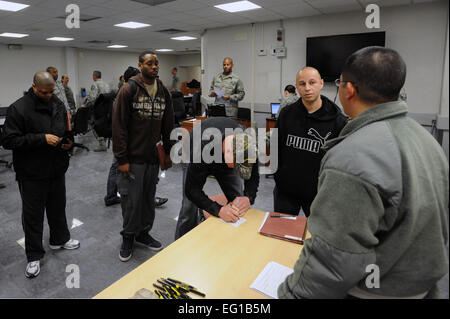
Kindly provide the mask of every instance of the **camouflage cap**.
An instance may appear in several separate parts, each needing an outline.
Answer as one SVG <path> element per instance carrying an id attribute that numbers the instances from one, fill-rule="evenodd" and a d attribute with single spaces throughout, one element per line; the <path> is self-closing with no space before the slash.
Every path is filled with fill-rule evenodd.
<path id="1" fill-rule="evenodd" d="M 257 157 L 257 153 L 256 140 L 252 135 L 244 133 L 236 134 L 233 139 L 233 154 L 234 168 L 237 175 L 246 180 L 250 179 L 253 165 L 256 163 Z"/>

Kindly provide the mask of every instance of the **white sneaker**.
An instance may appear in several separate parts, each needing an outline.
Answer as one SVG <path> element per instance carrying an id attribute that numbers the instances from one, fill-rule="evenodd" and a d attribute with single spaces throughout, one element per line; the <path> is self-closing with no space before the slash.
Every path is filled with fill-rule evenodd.
<path id="1" fill-rule="evenodd" d="M 25 275 L 28 278 L 33 278 L 38 276 L 40 272 L 40 261 L 38 260 L 36 261 L 30 262 L 28 263 L 26 268 Z"/>
<path id="2" fill-rule="evenodd" d="M 68 241 L 63 245 L 49 245 L 50 248 L 54 250 L 60 249 L 64 249 L 71 250 L 76 249 L 80 247 L 80 245 L 79 241 L 74 239 L 71 239 Z"/>

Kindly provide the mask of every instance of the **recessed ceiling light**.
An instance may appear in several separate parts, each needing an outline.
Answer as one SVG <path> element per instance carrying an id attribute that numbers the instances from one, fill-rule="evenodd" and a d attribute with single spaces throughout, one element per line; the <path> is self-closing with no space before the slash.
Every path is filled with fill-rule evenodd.
<path id="1" fill-rule="evenodd" d="M 18 3 L 5 1 L 0 1 L 0 10 L 17 12 L 27 7 L 30 5 Z"/>
<path id="2" fill-rule="evenodd" d="M 18 38 L 22 38 L 28 36 L 28 34 L 11 33 L 5 32 L 6 33 L 1 33 L 0 36 L 5 37 Z"/>
<path id="3" fill-rule="evenodd" d="M 184 41 L 188 40 L 192 40 L 197 39 L 197 38 L 189 36 L 181 36 L 177 37 L 171 37 L 171 39 L 176 40 Z"/>
<path id="4" fill-rule="evenodd" d="M 175 50 L 172 49 L 157 49 L 154 51 L 161 52 L 170 52 Z"/>
<path id="5" fill-rule="evenodd" d="M 48 38 L 45 40 L 54 41 L 69 41 L 74 40 L 74 38 L 58 37 L 50 37 L 52 38 Z"/>
<path id="6" fill-rule="evenodd" d="M 215 7 L 228 12 L 238 12 L 252 10 L 261 8 L 261 6 L 255 4 L 249 1 L 238 1 L 236 2 L 229 3 L 213 6 Z"/>
<path id="7" fill-rule="evenodd" d="M 118 24 L 116 24 L 113 26 L 119 27 L 135 29 L 140 28 L 151 26 L 150 24 L 141 23 L 137 22 L 133 22 L 131 21 L 129 22 L 122 23 Z"/>
<path id="8" fill-rule="evenodd" d="M 111 45 L 106 47 L 111 48 L 124 48 L 129 46 L 123 45 Z"/>

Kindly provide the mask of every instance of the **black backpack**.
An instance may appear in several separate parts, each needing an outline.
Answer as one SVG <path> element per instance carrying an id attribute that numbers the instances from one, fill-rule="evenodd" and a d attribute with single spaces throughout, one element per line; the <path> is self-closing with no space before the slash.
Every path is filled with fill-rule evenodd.
<path id="1" fill-rule="evenodd" d="M 96 100 L 94 104 L 93 110 L 94 116 L 94 129 L 99 137 L 110 138 L 112 137 L 112 115 L 114 102 L 116 95 L 115 91 L 110 93 L 100 94 Z"/>

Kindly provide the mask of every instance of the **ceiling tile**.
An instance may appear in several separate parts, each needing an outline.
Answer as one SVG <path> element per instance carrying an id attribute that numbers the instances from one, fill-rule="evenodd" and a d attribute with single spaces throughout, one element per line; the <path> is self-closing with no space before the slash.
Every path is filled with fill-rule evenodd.
<path id="1" fill-rule="evenodd" d="M 360 3 L 365 7 L 369 4 L 376 4 L 381 7 L 395 6 L 400 5 L 407 5 L 411 4 L 411 0 L 359 0 Z"/>
<path id="2" fill-rule="evenodd" d="M 269 10 L 284 16 L 287 18 L 302 17 L 317 15 L 322 14 L 319 10 L 312 8 L 309 4 L 300 3 L 299 4 L 283 6 L 275 7 L 270 8 Z"/>
<path id="3" fill-rule="evenodd" d="M 166 9 L 171 11 L 182 12 L 189 10 L 192 10 L 199 9 L 205 6 L 205 4 L 203 3 L 192 0 L 176 0 L 178 1 L 174 1 L 159 5 L 156 7 Z"/>

